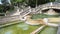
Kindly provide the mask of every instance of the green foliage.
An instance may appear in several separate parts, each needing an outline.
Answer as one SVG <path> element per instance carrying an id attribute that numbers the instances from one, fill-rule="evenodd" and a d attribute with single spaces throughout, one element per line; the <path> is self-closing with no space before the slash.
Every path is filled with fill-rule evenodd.
<path id="1" fill-rule="evenodd" d="M 23 2 L 23 0 L 11 0 L 12 3 Z"/>
<path id="2" fill-rule="evenodd" d="M 31 6 L 34 6 L 44 4 L 50 2 L 54 2 L 56 0 L 29 0 L 28 4 Z"/>
<path id="3" fill-rule="evenodd" d="M 23 2 L 30 6 L 35 7 L 37 6 L 35 5 L 39 5 L 44 4 L 50 2 L 54 2 L 56 0 L 11 0 L 12 5 L 14 6 L 14 4 L 16 4 L 20 5 L 20 3 L 23 4 Z M 1 13 L 4 7 L 2 6 L 0 6 L 0 11 Z M 4 6 L 5 6 L 5 5 L 4 4 Z M 12 8 L 11 7 L 11 9 L 12 9 Z"/>
<path id="4" fill-rule="evenodd" d="M 60 0 L 56 0 L 56 2 L 60 2 Z"/>

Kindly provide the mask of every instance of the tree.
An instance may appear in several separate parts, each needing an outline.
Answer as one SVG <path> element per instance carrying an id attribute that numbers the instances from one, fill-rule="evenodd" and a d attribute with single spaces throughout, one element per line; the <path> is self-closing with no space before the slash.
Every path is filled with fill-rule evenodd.
<path id="1" fill-rule="evenodd" d="M 60 0 L 55 0 L 55 1 L 60 3 Z"/>
<path id="2" fill-rule="evenodd" d="M 54 2 L 56 0 L 28 0 L 28 5 L 32 7 L 36 7 L 37 4 L 37 6 L 43 4 L 50 2 Z"/>

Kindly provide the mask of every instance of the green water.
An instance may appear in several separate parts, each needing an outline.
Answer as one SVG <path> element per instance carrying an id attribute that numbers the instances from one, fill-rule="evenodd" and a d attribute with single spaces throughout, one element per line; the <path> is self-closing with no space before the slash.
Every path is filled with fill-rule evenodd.
<path id="1" fill-rule="evenodd" d="M 21 22 L 21 23 L 9 26 L 5 27 L 0 29 L 0 34 L 29 34 L 33 31 L 39 27 L 40 27 L 40 25 L 36 26 L 32 26 Z M 57 30 L 57 28 L 51 27 L 46 27 L 40 32 L 38 33 L 41 34 L 56 34 Z"/>
<path id="2" fill-rule="evenodd" d="M 40 34 L 57 34 L 57 28 L 53 27 L 46 27 L 40 32 L 38 33 Z"/>
<path id="3" fill-rule="evenodd" d="M 16 24 L 8 26 L 1 28 L 0 29 L 0 34 L 29 34 L 33 31 L 41 26 L 41 25 L 34 26 L 30 25 L 27 24 L 23 22 L 19 22 L 19 24 Z M 46 26 L 42 31 L 37 34 L 56 34 L 57 32 L 57 28 L 53 27 L 50 27 Z M 43 17 L 47 17 L 45 16 L 37 15 L 33 15 L 33 17 L 31 18 L 35 19 Z M 13 23 L 15 22 L 10 22 Z"/>
<path id="4" fill-rule="evenodd" d="M 29 34 L 36 29 L 42 25 L 34 26 L 33 26 L 20 22 L 21 23 L 17 24 L 5 27 L 0 29 L 0 34 Z M 57 30 L 57 28 L 51 27 L 46 27 L 40 32 L 38 33 L 41 34 L 56 34 Z"/>
<path id="5" fill-rule="evenodd" d="M 32 14 L 32 19 L 44 18 L 48 18 L 55 17 L 60 17 L 59 15 L 52 15 L 40 14 L 34 14 L 33 16 Z"/>
<path id="6" fill-rule="evenodd" d="M 20 23 L 18 24 L 17 24 L 5 27 L 0 29 L 0 34 L 29 34 L 30 33 L 39 27 L 40 26 L 32 26 L 24 23 Z"/>

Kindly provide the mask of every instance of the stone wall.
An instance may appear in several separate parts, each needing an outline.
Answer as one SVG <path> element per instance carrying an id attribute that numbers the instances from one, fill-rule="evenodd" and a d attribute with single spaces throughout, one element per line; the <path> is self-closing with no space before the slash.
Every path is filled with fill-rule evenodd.
<path id="1" fill-rule="evenodd" d="M 15 16 L 5 16 L 0 18 L 0 24 L 4 24 L 12 21 L 20 20 L 19 17 L 20 19 L 19 15 Z"/>

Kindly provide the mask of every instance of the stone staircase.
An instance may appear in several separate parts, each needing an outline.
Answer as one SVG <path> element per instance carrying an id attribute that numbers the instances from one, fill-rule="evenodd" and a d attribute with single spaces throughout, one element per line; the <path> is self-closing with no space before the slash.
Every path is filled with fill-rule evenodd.
<path id="1" fill-rule="evenodd" d="M 26 8 L 21 10 L 23 11 L 20 12 L 20 16 L 24 17 L 25 16 L 30 13 L 31 13 L 31 8 L 29 7 Z"/>

